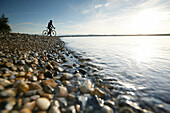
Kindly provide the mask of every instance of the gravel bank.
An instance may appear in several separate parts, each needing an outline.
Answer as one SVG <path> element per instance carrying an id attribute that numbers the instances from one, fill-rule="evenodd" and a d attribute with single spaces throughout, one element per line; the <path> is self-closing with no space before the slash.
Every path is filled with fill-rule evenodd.
<path id="1" fill-rule="evenodd" d="M 1 32 L 0 37 L 0 112 L 9 113 L 63 113 L 114 113 L 112 112 L 120 113 L 130 113 L 139 112 L 143 111 L 141 108 L 130 107 L 126 104 L 124 96 L 116 98 L 119 92 L 115 92 L 113 84 L 103 84 L 102 81 L 96 73 L 99 69 L 97 67 L 88 64 L 88 59 L 83 59 L 79 57 L 72 51 L 65 48 L 64 43 L 59 37 L 48 37 L 35 35 L 19 34 L 14 33 L 12 34 L 2 34 Z"/>

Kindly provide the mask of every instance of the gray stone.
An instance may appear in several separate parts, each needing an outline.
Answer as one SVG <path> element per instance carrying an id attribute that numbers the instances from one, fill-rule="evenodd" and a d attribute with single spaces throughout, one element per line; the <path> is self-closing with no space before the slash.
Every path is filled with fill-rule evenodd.
<path id="1" fill-rule="evenodd" d="M 62 72 L 64 69 L 58 66 L 54 66 L 54 69 L 59 72 Z"/>
<path id="2" fill-rule="evenodd" d="M 64 98 L 57 98 L 58 102 L 59 100 L 60 107 L 66 107 L 67 105 L 67 100 Z"/>
<path id="3" fill-rule="evenodd" d="M 49 85 L 45 85 L 43 88 L 46 93 L 53 93 L 54 89 L 50 86 Z"/>

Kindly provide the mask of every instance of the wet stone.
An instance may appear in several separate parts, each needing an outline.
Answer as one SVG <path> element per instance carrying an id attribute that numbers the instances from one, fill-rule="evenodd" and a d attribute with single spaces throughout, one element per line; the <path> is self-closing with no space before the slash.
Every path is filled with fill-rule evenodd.
<path id="1" fill-rule="evenodd" d="M 106 105 L 105 104 L 99 112 L 100 113 L 113 113 L 113 110 L 108 106 Z M 126 113 L 126 112 L 125 111 L 125 113 Z"/>
<path id="2" fill-rule="evenodd" d="M 67 88 L 63 86 L 58 86 L 56 89 L 56 94 L 54 95 L 61 97 L 66 97 L 68 94 Z"/>
<path id="3" fill-rule="evenodd" d="M 72 78 L 74 76 L 72 74 L 68 73 L 63 73 L 62 78 L 61 76 L 61 80 L 68 80 Z"/>
<path id="4" fill-rule="evenodd" d="M 88 80 L 84 81 L 84 82 L 80 87 L 80 91 L 83 93 L 88 93 L 92 90 L 93 86 L 90 80 Z"/>
<path id="5" fill-rule="evenodd" d="M 49 61 L 46 65 L 46 68 L 49 69 L 54 69 L 54 68 Z"/>
<path id="6" fill-rule="evenodd" d="M 83 75 L 87 73 L 87 71 L 85 69 L 81 68 L 80 67 L 79 72 L 83 74 Z"/>
<path id="7" fill-rule="evenodd" d="M 104 97 L 105 96 L 105 92 L 104 92 L 98 88 L 95 88 L 94 91 L 91 92 L 92 95 L 97 95 L 99 97 Z"/>
<path id="8" fill-rule="evenodd" d="M 115 102 L 111 101 L 112 100 L 108 100 L 104 102 L 104 104 L 112 108 L 112 109 L 116 109 L 116 107 Z"/>
<path id="9" fill-rule="evenodd" d="M 43 88 L 46 93 L 53 93 L 54 89 L 49 85 L 45 85 Z"/>
<path id="10" fill-rule="evenodd" d="M 64 69 L 58 66 L 54 66 L 54 69 L 59 72 L 62 72 Z"/>
<path id="11" fill-rule="evenodd" d="M 50 71 L 48 71 L 44 73 L 44 76 L 50 78 L 54 77 L 53 76 L 53 73 Z"/>
<path id="12" fill-rule="evenodd" d="M 60 107 L 66 107 L 67 105 L 67 100 L 64 98 L 57 98 L 57 99 L 59 103 Z"/>

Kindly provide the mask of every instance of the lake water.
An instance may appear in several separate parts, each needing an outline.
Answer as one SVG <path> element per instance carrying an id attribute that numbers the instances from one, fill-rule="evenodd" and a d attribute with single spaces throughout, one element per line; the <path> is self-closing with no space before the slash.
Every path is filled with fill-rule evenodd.
<path id="1" fill-rule="evenodd" d="M 81 55 L 85 58 L 90 58 L 92 63 L 102 68 L 99 73 L 115 79 L 119 81 L 126 87 L 132 90 L 134 94 L 142 102 L 147 106 L 151 107 L 152 111 L 170 112 L 170 37 L 168 36 L 161 37 L 155 36 L 145 37 L 147 36 L 132 37 L 128 37 L 123 37 L 66 37 L 61 39 L 66 42 L 66 45 L 74 51 Z"/>

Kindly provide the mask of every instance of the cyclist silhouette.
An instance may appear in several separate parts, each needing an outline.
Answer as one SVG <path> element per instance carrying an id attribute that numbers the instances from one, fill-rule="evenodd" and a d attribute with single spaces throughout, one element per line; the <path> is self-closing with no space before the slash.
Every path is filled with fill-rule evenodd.
<path id="1" fill-rule="evenodd" d="M 52 28 L 56 29 L 55 28 L 52 23 L 52 20 L 50 20 L 49 24 L 48 22 L 48 27 L 47 27 L 49 30 L 48 35 L 52 36 L 51 35 Z"/>

